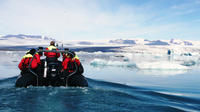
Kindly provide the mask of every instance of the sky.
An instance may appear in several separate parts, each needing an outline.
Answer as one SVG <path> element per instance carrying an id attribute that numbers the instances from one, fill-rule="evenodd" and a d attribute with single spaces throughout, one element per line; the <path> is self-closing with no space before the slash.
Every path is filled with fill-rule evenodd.
<path id="1" fill-rule="evenodd" d="M 0 0 L 0 35 L 15 34 L 20 34 L 43 35 L 60 40 L 93 40 L 116 39 L 123 39 L 140 38 L 152 40 L 156 40 L 160 39 L 167 40 L 174 38 L 186 40 L 200 40 L 200 0 Z"/>

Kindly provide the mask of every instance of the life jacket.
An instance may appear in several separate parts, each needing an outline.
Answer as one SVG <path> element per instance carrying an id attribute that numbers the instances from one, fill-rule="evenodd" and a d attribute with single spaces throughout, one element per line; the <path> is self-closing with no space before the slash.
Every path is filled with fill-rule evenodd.
<path id="1" fill-rule="evenodd" d="M 24 55 L 21 61 L 18 66 L 20 69 L 21 70 L 25 70 L 29 68 L 29 67 L 32 69 L 35 69 L 37 66 L 37 62 L 35 58 L 33 60 L 32 59 L 34 57 L 30 54 L 26 54 L 25 57 Z M 32 60 L 32 61 L 31 65 L 32 66 L 29 66 L 29 65 L 31 61 Z"/>
<path id="2" fill-rule="evenodd" d="M 69 58 L 65 58 L 65 59 L 62 65 L 63 65 L 63 70 L 64 68 L 67 72 L 71 73 L 75 71 L 76 69 L 77 71 L 75 72 L 79 72 L 79 68 L 80 64 L 82 68 L 82 66 L 79 60 L 78 56 L 75 56 L 75 57 L 71 59 Z"/>
<path id="3" fill-rule="evenodd" d="M 73 62 L 72 60 L 68 62 L 68 66 L 67 71 L 70 73 L 75 71 L 76 70 L 76 66 L 74 60 Z"/>
<path id="4" fill-rule="evenodd" d="M 79 58 L 76 54 L 75 56 L 72 60 L 78 59 L 79 61 Z"/>
<path id="5" fill-rule="evenodd" d="M 52 45 L 48 47 L 47 46 L 48 50 L 50 50 L 56 49 L 58 48 Z"/>
<path id="6" fill-rule="evenodd" d="M 63 53 L 62 57 L 63 55 L 63 61 L 67 58 L 69 58 L 68 54 L 64 53 Z"/>
<path id="7" fill-rule="evenodd" d="M 78 56 L 76 54 L 75 56 L 72 60 L 72 61 L 77 63 L 78 67 L 80 65 L 80 61 Z"/>
<path id="8" fill-rule="evenodd" d="M 41 64 L 40 56 L 39 53 L 36 53 L 35 56 L 38 64 Z"/>
<path id="9" fill-rule="evenodd" d="M 66 58 L 70 58 L 71 57 L 67 55 L 69 54 L 63 54 L 63 62 Z M 74 58 L 71 59 L 74 60 L 76 59 L 79 60 L 79 58 L 76 54 Z"/>
<path id="10" fill-rule="evenodd" d="M 60 53 L 50 52 L 45 52 L 45 54 L 44 52 L 45 56 L 50 57 L 58 57 L 56 58 L 60 57 Z M 58 50 L 57 47 L 56 47 L 52 45 L 50 45 L 50 46 L 45 49 L 48 50 L 54 50 L 52 49 Z"/>
<path id="11" fill-rule="evenodd" d="M 29 65 L 33 56 L 30 54 L 25 54 L 27 55 L 23 56 L 24 62 L 22 64 L 23 69 L 29 68 Z"/>
<path id="12" fill-rule="evenodd" d="M 84 71 L 84 69 L 80 61 L 78 56 L 76 54 L 75 56 L 72 60 L 72 63 L 73 61 L 76 65 L 77 63 L 77 73 L 78 73 L 82 74 Z"/>

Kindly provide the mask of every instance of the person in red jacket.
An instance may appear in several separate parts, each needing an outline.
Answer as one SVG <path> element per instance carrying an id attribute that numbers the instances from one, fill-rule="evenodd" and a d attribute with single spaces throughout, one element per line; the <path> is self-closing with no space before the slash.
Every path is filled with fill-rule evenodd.
<path id="1" fill-rule="evenodd" d="M 67 75 L 71 74 L 73 72 L 81 74 L 83 73 L 83 67 L 78 57 L 75 53 L 76 52 L 71 51 L 70 50 L 68 54 L 62 63 L 62 68 L 63 66 L 62 71 L 63 72 Z"/>
<path id="2" fill-rule="evenodd" d="M 63 60 L 62 61 L 66 60 L 64 59 L 68 57 L 69 48 L 66 48 L 64 49 L 65 53 L 62 53 L 62 55 L 63 57 L 62 56 Z"/>
<path id="3" fill-rule="evenodd" d="M 19 68 L 22 72 L 23 73 L 25 73 L 29 71 L 28 69 L 30 68 L 34 70 L 35 69 L 38 67 L 37 59 L 34 57 L 32 56 L 35 54 L 36 50 L 34 49 L 32 49 L 28 52 L 27 52 L 25 56 L 24 55 L 18 66 Z M 31 64 L 29 67 L 30 62 Z"/>
<path id="4" fill-rule="evenodd" d="M 50 52 L 45 52 L 44 55 L 48 58 L 56 58 L 56 59 L 60 57 L 60 53 Z M 50 46 L 45 49 L 48 50 L 54 50 L 58 51 L 58 49 L 55 45 L 55 43 L 56 42 L 52 41 L 50 42 Z"/>

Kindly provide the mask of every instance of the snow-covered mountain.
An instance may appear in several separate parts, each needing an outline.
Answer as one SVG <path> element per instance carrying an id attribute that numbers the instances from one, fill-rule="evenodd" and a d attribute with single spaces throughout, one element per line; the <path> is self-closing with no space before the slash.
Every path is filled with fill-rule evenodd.
<path id="1" fill-rule="evenodd" d="M 110 40 L 109 43 L 120 44 L 136 44 L 135 40 L 125 40 L 121 39 L 118 39 L 114 40 Z"/>
<path id="2" fill-rule="evenodd" d="M 68 46 L 130 46 L 135 45 L 133 46 L 139 45 L 143 45 L 152 46 L 156 45 L 157 46 L 169 46 L 173 45 L 180 46 L 200 46 L 200 41 L 192 41 L 176 39 L 166 40 L 151 40 L 138 38 L 134 38 L 132 39 L 114 39 L 110 40 L 92 41 L 83 40 L 75 41 L 68 41 L 62 42 L 56 41 L 58 42 Z M 53 40 L 55 41 L 55 39 L 44 36 L 36 35 L 29 35 L 19 34 L 17 35 L 9 35 L 1 36 L 0 34 L 0 46 L 15 46 L 34 45 L 49 45 L 49 42 Z"/>
<path id="3" fill-rule="evenodd" d="M 37 35 L 29 35 L 19 34 L 17 35 L 8 35 L 2 36 L 2 38 L 7 39 L 15 37 L 17 38 L 24 39 L 30 38 L 33 39 L 39 39 L 50 40 L 54 40 L 54 39 L 43 36 Z"/>
<path id="4" fill-rule="evenodd" d="M 54 40 L 55 42 L 55 39 L 46 37 L 47 36 L 33 35 L 29 35 L 20 34 L 16 35 L 10 35 L 0 36 L 0 45 L 3 46 L 15 46 L 30 45 L 48 45 L 50 41 Z"/>
<path id="5" fill-rule="evenodd" d="M 109 43 L 114 44 L 121 44 L 132 45 L 136 45 L 134 44 L 139 45 L 162 45 L 160 46 L 167 45 L 174 45 L 189 46 L 196 46 L 200 45 L 200 41 L 194 41 L 182 40 L 178 39 L 164 40 L 155 40 L 139 39 L 117 39 L 115 40 L 110 40 Z"/>
<path id="6" fill-rule="evenodd" d="M 155 40 L 157 41 L 148 41 L 150 42 L 144 45 L 169 45 L 168 42 L 164 42 L 160 40 Z"/>
<path id="7" fill-rule="evenodd" d="M 184 45 L 188 46 L 192 46 L 194 44 L 190 41 L 186 41 L 178 39 L 171 39 L 170 42 L 171 44 Z"/>

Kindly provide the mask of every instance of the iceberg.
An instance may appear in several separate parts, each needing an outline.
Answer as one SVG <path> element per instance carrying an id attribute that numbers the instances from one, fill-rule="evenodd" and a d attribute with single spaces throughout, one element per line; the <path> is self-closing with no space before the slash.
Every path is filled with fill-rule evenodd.
<path id="1" fill-rule="evenodd" d="M 191 68 L 178 64 L 180 63 L 171 62 L 167 61 L 160 61 L 158 62 L 146 62 L 136 63 L 136 67 L 139 69 L 152 69 L 157 70 L 155 69 L 160 70 L 178 70 L 185 69 L 186 70 Z"/>
<path id="2" fill-rule="evenodd" d="M 121 61 L 115 61 L 109 60 L 99 59 L 95 59 L 91 61 L 90 64 L 91 65 L 97 67 L 98 66 L 102 66 L 100 67 L 105 66 L 114 66 L 117 67 L 115 66 L 120 67 L 132 67 L 130 68 L 134 67 L 135 69 L 135 63 L 126 61 L 127 60 Z"/>
<path id="3" fill-rule="evenodd" d="M 179 74 L 183 74 L 189 71 L 184 69 L 180 70 L 165 70 L 167 69 L 163 70 L 158 70 L 152 69 L 146 70 L 142 69 L 144 70 L 138 70 L 137 73 L 139 74 L 146 75 L 150 75 L 159 76 L 160 78 L 160 76 L 164 77 L 178 75 Z"/>

